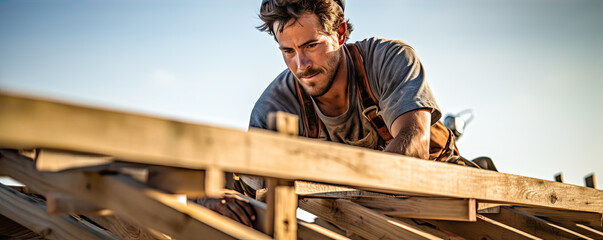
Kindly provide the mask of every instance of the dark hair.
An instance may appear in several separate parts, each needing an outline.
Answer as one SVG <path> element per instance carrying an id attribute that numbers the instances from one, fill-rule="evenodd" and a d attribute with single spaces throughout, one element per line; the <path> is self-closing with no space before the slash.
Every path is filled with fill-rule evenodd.
<path id="1" fill-rule="evenodd" d="M 293 19 L 295 23 L 301 15 L 308 13 L 312 13 L 317 15 L 323 27 L 323 31 L 328 34 L 334 33 L 344 19 L 344 15 L 342 7 L 333 0 L 271 0 L 261 5 L 259 17 L 265 23 L 257 27 L 259 31 L 264 31 L 275 37 L 276 41 L 275 29 L 273 27 L 275 22 L 282 22 L 277 30 L 282 33 L 286 23 Z M 353 30 L 352 24 L 346 19 L 347 25 L 346 41 L 348 39 L 350 34 Z"/>

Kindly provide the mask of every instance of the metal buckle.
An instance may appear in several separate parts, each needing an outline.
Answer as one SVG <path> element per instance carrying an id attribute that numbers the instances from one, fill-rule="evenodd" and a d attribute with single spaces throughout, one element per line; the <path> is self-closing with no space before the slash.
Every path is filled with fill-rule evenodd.
<path id="1" fill-rule="evenodd" d="M 372 122 L 372 118 L 371 120 L 367 115 L 368 112 L 374 110 L 376 115 L 377 113 L 378 115 L 378 109 L 377 105 L 373 105 L 363 110 L 362 115 L 367 119 Z"/>

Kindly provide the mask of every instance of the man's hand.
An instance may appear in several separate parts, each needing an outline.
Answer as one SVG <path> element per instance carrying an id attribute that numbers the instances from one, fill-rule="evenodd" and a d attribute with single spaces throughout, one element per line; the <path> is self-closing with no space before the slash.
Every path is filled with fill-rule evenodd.
<path id="1" fill-rule="evenodd" d="M 253 227 L 253 222 L 255 221 L 256 217 L 253 209 L 247 200 L 242 198 L 235 195 L 226 195 L 222 198 L 200 198 L 195 200 L 196 203 L 205 207 L 222 215 L 244 224 L 250 227 Z"/>

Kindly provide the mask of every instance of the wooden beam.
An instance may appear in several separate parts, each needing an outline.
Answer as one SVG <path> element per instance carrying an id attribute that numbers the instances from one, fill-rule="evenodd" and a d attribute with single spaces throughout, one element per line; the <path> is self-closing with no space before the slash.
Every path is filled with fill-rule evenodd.
<path id="1" fill-rule="evenodd" d="M 87 167 L 105 164 L 113 162 L 116 159 L 113 157 L 94 154 L 80 153 L 67 151 L 63 151 L 46 149 L 39 149 L 37 155 L 35 159 L 36 163 L 36 168 L 40 171 L 50 171 L 54 172 L 74 168 Z"/>
<path id="2" fill-rule="evenodd" d="M 41 236 L 20 224 L 0 214 L 0 239 L 41 239 Z"/>
<path id="3" fill-rule="evenodd" d="M 544 239 L 587 239 L 589 238 L 576 232 L 553 223 L 536 217 L 516 210 L 509 207 L 500 207 L 500 213 L 496 214 L 482 214 L 485 216 L 493 220 L 504 223 L 509 226 Z"/>
<path id="4" fill-rule="evenodd" d="M 491 219 L 482 215 L 478 214 L 476 222 L 459 222 L 453 221 L 431 220 L 424 220 L 447 231 L 449 231 L 467 239 L 486 239 L 490 240 L 503 239 L 542 239 L 535 236 L 502 223 Z"/>
<path id="5" fill-rule="evenodd" d="M 110 210 L 101 208 L 97 206 L 84 201 L 82 201 L 71 196 L 57 192 L 50 192 L 45 195 L 46 201 L 46 210 L 47 214 L 52 215 L 68 215 L 74 213 L 78 214 L 95 215 L 111 215 L 114 213 Z"/>
<path id="6" fill-rule="evenodd" d="M 299 201 L 299 206 L 303 209 L 317 216 L 342 228 L 347 231 L 358 235 L 367 239 L 443 239 L 443 238 L 433 234 L 424 231 L 420 228 L 393 218 L 388 217 L 347 200 L 341 199 L 336 200 L 332 199 L 316 199 L 306 198 Z"/>
<path id="7" fill-rule="evenodd" d="M 482 200 L 553 208 L 596 212 L 603 209 L 603 191 L 561 183 L 436 162 L 427 161 L 340 144 L 309 139 L 284 136 L 269 131 L 253 130 L 246 132 L 179 122 L 144 116 L 96 109 L 5 94 L 0 94 L 0 146 L 15 148 L 51 148 L 107 155 L 130 161 L 187 168 L 203 169 L 212 166 L 220 168 L 224 171 L 294 180 L 305 180 L 399 192 L 435 195 L 457 198 L 471 198 Z"/>
<path id="8" fill-rule="evenodd" d="M 220 197 L 224 194 L 225 180 L 225 174 L 221 169 L 213 167 L 209 168 L 205 170 L 206 175 L 205 180 L 205 192 L 206 196 L 211 197 Z"/>
<path id="9" fill-rule="evenodd" d="M 476 203 L 475 199 L 462 199 L 440 198 L 418 197 L 355 197 L 350 200 L 356 203 L 385 215 L 393 217 L 415 218 L 422 219 L 450 220 L 455 221 L 476 221 Z"/>
<path id="10" fill-rule="evenodd" d="M 191 202 L 186 205 L 169 195 L 149 188 L 140 183 L 123 176 L 115 175 L 99 175 L 99 173 L 74 171 L 57 173 L 47 173 L 35 171 L 32 160 L 10 151 L 0 151 L 1 155 L 0 162 L 0 169 L 7 172 L 9 176 L 15 178 L 36 191 L 44 193 L 50 190 L 58 190 L 72 195 L 97 206 L 113 210 L 115 214 L 133 223 L 149 227 L 179 239 L 195 238 L 202 236 L 211 239 L 235 239 L 239 238 L 269 239 L 269 237 L 241 224 Z"/>
<path id="11" fill-rule="evenodd" d="M 274 191 L 275 197 L 274 235 L 275 239 L 282 239 L 293 240 L 297 239 L 297 222 L 296 213 L 298 198 L 295 192 L 295 188 L 292 186 L 281 185 L 276 187 Z"/>
<path id="12" fill-rule="evenodd" d="M 76 240 L 83 239 L 119 239 L 114 236 L 98 228 L 93 228 L 77 221 L 72 218 L 64 216 L 50 216 L 45 213 L 44 205 L 32 199 L 26 195 L 0 184 L 0 210 L 0 214 L 5 216 L 20 224 L 38 234 L 45 239 L 72 239 Z"/>
<path id="13" fill-rule="evenodd" d="M 603 217 L 602 213 L 585 212 L 575 211 L 568 211 L 549 209 L 543 208 L 521 207 L 517 206 L 513 209 L 535 216 L 542 217 L 555 222 L 566 222 L 568 221 L 588 225 L 592 226 L 599 227 L 603 226 L 602 221 Z"/>
<path id="14" fill-rule="evenodd" d="M 307 223 L 297 218 L 297 235 L 298 239 L 320 239 L 339 239 L 337 240 L 347 239 L 347 238 L 333 231 L 324 228 L 315 224 Z M 266 203 L 261 202 L 243 195 L 238 194 L 238 196 L 247 200 L 253 208 L 256 214 L 257 218 L 253 227 L 261 231 L 265 231 L 266 227 L 265 222 L 267 208 Z"/>
<path id="15" fill-rule="evenodd" d="M 93 216 L 87 215 L 85 216 L 96 224 L 106 229 L 112 233 L 125 240 L 171 240 L 172 238 L 164 234 L 158 232 L 154 230 L 145 228 L 145 227 L 133 224 L 117 216 L 101 216 L 95 215 Z"/>
<path id="16" fill-rule="evenodd" d="M 595 173 L 591 173 L 591 174 L 586 176 L 585 179 L 585 186 L 588 187 L 593 188 L 597 188 L 597 184 L 596 177 Z"/>
<path id="17" fill-rule="evenodd" d="M 393 195 L 389 195 L 385 194 L 362 190 L 352 188 L 319 183 L 303 181 L 295 181 L 295 188 L 296 194 L 306 197 L 314 197 L 337 198 L 348 198 L 355 197 L 372 196 L 393 197 Z"/>

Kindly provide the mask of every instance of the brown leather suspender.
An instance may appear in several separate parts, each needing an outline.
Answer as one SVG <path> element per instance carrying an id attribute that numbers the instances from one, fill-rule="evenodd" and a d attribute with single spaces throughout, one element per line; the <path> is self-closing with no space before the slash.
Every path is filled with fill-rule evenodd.
<path id="1" fill-rule="evenodd" d="M 362 110 L 362 114 L 366 117 L 383 140 L 387 143 L 393 139 L 382 117 L 378 113 L 379 109 L 378 101 L 372 93 L 365 70 L 363 60 L 358 48 L 354 43 L 346 45 L 349 49 L 354 68 L 356 85 Z M 458 148 L 456 147 L 454 136 L 450 130 L 446 128 L 442 122 L 439 121 L 430 127 L 430 145 L 429 158 L 438 161 L 447 161 L 455 156 L 459 156 Z M 300 86 L 297 80 L 295 82 L 296 89 L 299 102 L 301 106 L 305 126 L 308 131 L 308 137 L 313 138 L 320 138 L 321 122 L 316 112 L 311 98 Z"/>
<path id="2" fill-rule="evenodd" d="M 354 44 L 349 44 L 348 46 L 354 67 L 357 90 L 359 95 L 363 116 L 366 117 L 373 126 L 383 140 L 387 143 L 393 138 L 388 129 L 381 115 L 378 115 L 379 108 L 378 101 L 373 95 L 369 85 L 364 66 L 362 57 L 356 45 Z"/>

